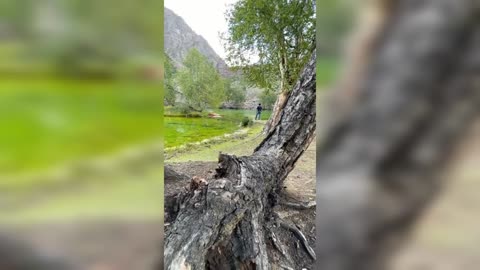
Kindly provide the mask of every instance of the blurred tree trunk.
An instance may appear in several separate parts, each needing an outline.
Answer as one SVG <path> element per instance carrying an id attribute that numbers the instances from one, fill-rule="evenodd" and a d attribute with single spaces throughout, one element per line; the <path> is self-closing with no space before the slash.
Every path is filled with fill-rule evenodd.
<path id="1" fill-rule="evenodd" d="M 176 201 L 181 205 L 171 228 L 167 231 L 165 243 L 165 269 L 173 270 L 180 269 L 255 269 L 268 270 L 272 269 L 271 262 L 267 249 L 269 234 L 268 229 L 274 216 L 273 207 L 277 204 L 279 192 L 287 175 L 294 167 L 296 162 L 313 140 L 316 126 L 316 77 L 315 70 L 316 58 L 315 53 L 304 70 L 300 79 L 290 93 L 279 122 L 256 149 L 253 155 L 244 157 L 220 155 L 216 177 L 209 185 L 183 194 Z"/>
<path id="2" fill-rule="evenodd" d="M 410 228 L 441 187 L 442 172 L 449 160 L 450 152 L 474 119 L 480 115 L 480 2 L 467 0 L 407 0 L 397 2 L 391 15 L 385 22 L 385 30 L 379 36 L 366 72 L 353 102 L 348 102 L 348 108 L 321 134 L 317 156 L 317 269 L 328 270 L 377 270 L 388 269 L 388 259 L 394 249 L 405 239 Z M 327 117 L 336 115 L 336 111 L 330 111 Z M 338 108 L 338 103 L 330 109 Z"/>

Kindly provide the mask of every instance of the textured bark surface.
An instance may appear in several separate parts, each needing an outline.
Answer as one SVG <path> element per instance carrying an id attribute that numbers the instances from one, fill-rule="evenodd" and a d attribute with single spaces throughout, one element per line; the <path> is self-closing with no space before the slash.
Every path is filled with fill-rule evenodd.
<path id="1" fill-rule="evenodd" d="M 449 157 L 449 152 L 473 119 L 479 115 L 480 101 L 480 39 L 479 2 L 466 0 L 436 0 L 414 1 L 407 0 L 399 2 L 374 56 L 365 81 L 350 113 L 332 127 L 319 144 L 320 148 L 317 154 L 317 270 L 374 270 L 388 269 L 387 263 L 390 253 L 405 236 L 412 224 L 438 191 L 441 184 L 440 174 Z"/>
<path id="2" fill-rule="evenodd" d="M 178 211 L 171 226 L 166 235 L 165 248 L 165 269 L 273 269 L 272 260 L 267 246 L 272 245 L 269 227 L 275 225 L 275 216 L 272 209 L 278 202 L 278 194 L 287 175 L 294 167 L 296 162 L 314 138 L 315 128 L 316 77 L 315 70 L 316 56 L 313 55 L 299 80 L 290 94 L 285 108 L 282 113 L 280 121 L 257 148 L 252 156 L 239 157 L 221 154 L 219 158 L 219 165 L 214 179 L 210 179 L 210 185 L 177 195 Z"/>
<path id="3" fill-rule="evenodd" d="M 263 133 L 267 134 L 272 131 L 272 130 L 278 123 L 282 114 L 282 112 L 286 105 L 288 99 L 289 93 L 287 92 L 281 92 L 278 96 L 274 104 L 271 117 L 270 117 L 265 125 L 263 132 Z"/>

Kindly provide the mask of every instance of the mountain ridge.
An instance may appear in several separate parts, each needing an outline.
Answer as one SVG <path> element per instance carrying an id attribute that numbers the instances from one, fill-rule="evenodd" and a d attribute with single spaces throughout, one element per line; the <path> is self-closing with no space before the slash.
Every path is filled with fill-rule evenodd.
<path id="1" fill-rule="evenodd" d="M 226 63 L 213 49 L 205 38 L 197 33 L 186 23 L 184 19 L 173 11 L 165 7 L 164 20 L 164 47 L 165 52 L 173 61 L 175 66 L 181 67 L 184 59 L 187 54 L 192 48 L 196 48 L 201 54 L 208 58 L 210 62 L 214 65 L 220 74 L 225 77 L 232 77 L 232 72 Z"/>

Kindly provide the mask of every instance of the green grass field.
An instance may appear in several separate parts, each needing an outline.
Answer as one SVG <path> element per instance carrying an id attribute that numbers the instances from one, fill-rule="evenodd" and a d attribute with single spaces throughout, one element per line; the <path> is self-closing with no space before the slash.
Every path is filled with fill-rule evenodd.
<path id="1" fill-rule="evenodd" d="M 90 159 L 116 152 L 124 148 L 153 141 L 161 141 L 163 136 L 163 117 L 161 85 L 129 81 L 87 81 L 56 79 L 34 79 L 24 80 L 9 78 L 0 78 L 0 176 L 1 186 L 7 186 L 17 190 L 14 194 L 8 193 L 1 197 L 14 198 L 21 207 L 0 209 L 0 223 L 42 223 L 56 220 L 60 221 L 111 218 L 123 218 L 148 219 L 161 217 L 163 212 L 162 204 L 163 190 L 162 164 L 149 169 L 148 173 L 137 175 L 124 174 L 98 177 L 95 181 L 83 182 L 69 182 L 59 191 L 50 188 L 51 183 L 39 180 L 28 182 L 27 188 L 18 176 L 25 174 L 42 175 L 43 171 L 60 168 L 71 162 Z M 30 192 L 35 195 L 30 198 Z"/>
<path id="2" fill-rule="evenodd" d="M 179 146 L 188 143 L 198 142 L 210 138 L 223 135 L 223 134 L 232 133 L 241 128 L 240 124 L 244 117 L 248 117 L 254 119 L 256 111 L 252 110 L 222 110 L 218 109 L 213 111 L 223 116 L 219 119 L 213 119 L 205 117 L 194 118 L 178 117 L 164 117 L 165 127 L 165 147 L 170 147 Z M 262 114 L 262 119 L 266 120 L 270 117 L 271 113 L 270 111 L 264 111 Z M 202 114 L 208 114 L 208 111 Z"/>
<path id="3" fill-rule="evenodd" d="M 81 159 L 108 153 L 127 145 L 162 139 L 163 134 L 161 84 L 156 85 L 137 82 L 80 81 L 45 79 L 22 80 L 0 78 L 0 176 L 14 174 L 57 166 L 66 161 Z"/>

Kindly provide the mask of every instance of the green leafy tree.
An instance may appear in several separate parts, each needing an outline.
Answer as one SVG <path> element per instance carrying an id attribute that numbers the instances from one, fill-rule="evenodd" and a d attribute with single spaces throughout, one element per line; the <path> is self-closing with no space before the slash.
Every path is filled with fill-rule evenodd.
<path id="1" fill-rule="evenodd" d="M 246 77 L 255 84 L 263 88 L 273 89 L 277 87 L 276 82 L 280 81 L 280 91 L 288 91 L 296 81 L 302 69 L 310 57 L 315 43 L 315 0 L 240 0 L 233 5 L 226 15 L 228 23 L 228 29 L 224 36 L 226 44 L 228 60 L 234 66 L 240 66 Z M 257 57 L 256 62 L 251 61 Z"/>
<path id="2" fill-rule="evenodd" d="M 164 94 L 165 103 L 169 105 L 174 106 L 176 102 L 176 97 L 177 99 L 176 92 L 174 78 L 177 71 L 176 67 L 173 64 L 171 58 L 167 55 L 165 55 L 164 67 L 165 69 L 165 96 Z"/>
<path id="3" fill-rule="evenodd" d="M 234 78 L 225 80 L 225 84 L 226 84 L 225 88 L 226 100 L 227 102 L 231 102 L 234 106 L 239 107 L 245 102 L 246 98 L 247 85 L 243 79 L 239 77 Z"/>
<path id="4" fill-rule="evenodd" d="M 224 36 L 228 62 L 233 66 L 241 67 L 243 73 L 250 82 L 257 86 L 280 94 L 278 98 L 271 118 L 265 129 L 267 131 L 277 123 L 287 99 L 287 93 L 293 86 L 303 68 L 310 58 L 315 46 L 316 36 L 315 0 L 239 0 L 227 11 L 226 16 L 228 24 L 228 29 Z"/>
<path id="5" fill-rule="evenodd" d="M 272 109 L 274 104 L 276 100 L 276 94 L 271 91 L 263 91 L 260 97 L 261 103 L 264 109 Z"/>
<path id="6" fill-rule="evenodd" d="M 216 70 L 212 63 L 196 49 L 191 49 L 187 55 L 183 63 L 184 67 L 177 72 L 175 79 L 184 97 L 186 107 L 191 110 L 200 112 L 208 108 L 217 108 L 225 99 L 225 84 L 224 80 Z"/>

